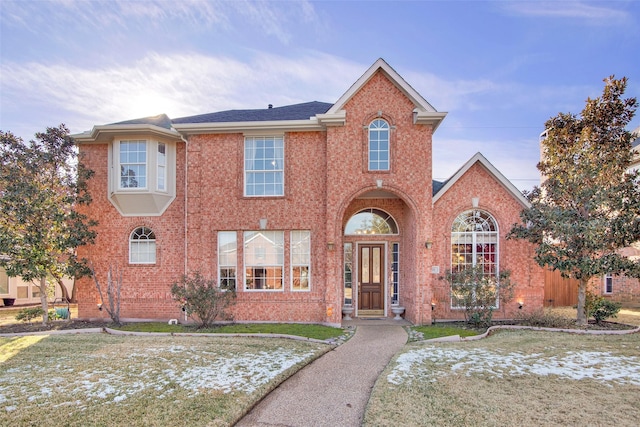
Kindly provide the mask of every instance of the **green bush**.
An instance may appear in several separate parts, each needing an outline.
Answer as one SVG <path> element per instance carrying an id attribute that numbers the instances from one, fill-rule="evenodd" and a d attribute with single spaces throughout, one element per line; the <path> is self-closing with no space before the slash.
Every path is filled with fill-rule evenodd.
<path id="1" fill-rule="evenodd" d="M 207 279 L 198 272 L 194 272 L 191 276 L 183 276 L 179 282 L 172 284 L 171 291 L 173 299 L 178 302 L 187 315 L 193 318 L 198 324 L 200 328 L 208 327 L 217 319 L 229 319 L 230 317 L 225 309 L 235 303 L 236 296 L 235 289 L 226 289 L 218 287 L 216 283 L 213 279 Z"/>
<path id="2" fill-rule="evenodd" d="M 575 325 L 575 318 L 571 319 L 558 313 L 555 313 L 543 308 L 527 313 L 516 313 L 516 319 L 517 323 L 524 326 L 544 327 L 553 328 L 573 328 Z"/>
<path id="3" fill-rule="evenodd" d="M 16 320 L 21 321 L 26 321 L 31 322 L 32 319 L 40 317 L 43 315 L 43 309 L 40 307 L 33 307 L 31 308 L 27 308 L 21 309 L 15 317 Z"/>
<path id="4" fill-rule="evenodd" d="M 596 295 L 587 291 L 585 308 L 586 310 L 587 318 L 592 317 L 595 319 L 597 324 L 601 324 L 601 322 L 608 318 L 615 318 L 620 310 L 621 308 L 621 304 L 610 300 L 601 296 Z"/>
<path id="5" fill-rule="evenodd" d="M 449 283 L 454 304 L 460 307 L 464 308 L 465 320 L 476 328 L 484 328 L 491 325 L 493 313 L 499 303 L 506 303 L 513 298 L 515 284 L 510 281 L 510 271 L 506 270 L 501 272 L 498 276 L 485 274 L 481 267 L 470 267 L 459 271 L 447 271 L 446 276 L 441 278 Z"/>

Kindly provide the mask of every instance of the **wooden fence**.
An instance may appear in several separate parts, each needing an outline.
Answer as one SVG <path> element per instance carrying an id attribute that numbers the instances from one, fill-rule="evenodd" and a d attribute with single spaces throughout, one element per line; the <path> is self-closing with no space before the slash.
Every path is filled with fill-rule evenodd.
<path id="1" fill-rule="evenodd" d="M 554 307 L 573 306 L 577 305 L 578 289 L 579 281 L 576 279 L 563 278 L 558 270 L 554 271 L 546 270 L 545 275 L 544 306 L 547 307 Z"/>

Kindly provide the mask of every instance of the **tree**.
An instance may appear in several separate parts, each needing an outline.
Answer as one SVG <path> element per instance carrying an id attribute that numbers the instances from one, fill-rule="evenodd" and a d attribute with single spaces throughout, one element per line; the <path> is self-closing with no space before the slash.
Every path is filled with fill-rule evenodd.
<path id="1" fill-rule="evenodd" d="M 230 318 L 226 310 L 232 305 L 235 304 L 236 296 L 235 288 L 222 288 L 218 286 L 214 280 L 205 278 L 200 272 L 197 271 L 189 276 L 185 275 L 181 277 L 180 282 L 175 282 L 172 284 L 171 291 L 173 299 L 178 302 L 188 316 L 195 318 L 200 328 L 210 327 L 217 318 Z"/>
<path id="2" fill-rule="evenodd" d="M 617 80 L 612 76 L 606 79 L 602 97 L 588 100 L 580 116 L 561 113 L 545 122 L 546 134 L 542 142 L 542 158 L 537 167 L 545 178 L 540 187 L 536 187 L 526 195 L 532 206 L 521 213 L 522 224 L 514 225 L 508 236 L 525 239 L 537 245 L 535 259 L 539 265 L 559 270 L 563 276 L 579 279 L 577 323 L 583 327 L 587 322 L 585 303 L 587 284 L 591 278 L 607 274 L 624 274 L 634 277 L 640 277 L 640 264 L 620 255 L 619 250 L 640 240 L 640 176 L 638 172 L 628 170 L 632 159 L 631 134 L 624 129 L 633 117 L 638 104 L 635 98 L 622 99 L 627 83 L 627 78 Z"/>
<path id="3" fill-rule="evenodd" d="M 0 251 L 0 264 L 10 276 L 39 283 L 43 312 L 43 325 L 47 322 L 48 311 L 47 302 L 47 279 L 52 278 L 61 288 L 65 299 L 69 297 L 62 281 L 64 277 L 77 277 L 91 273 L 85 261 L 77 258 L 75 250 L 78 246 L 93 243 L 96 233 L 90 229 L 96 224 L 74 208 L 80 205 L 90 203 L 91 199 L 86 190 L 86 183 L 94 172 L 85 168 L 79 160 L 73 139 L 68 134 L 68 130 L 63 124 L 56 128 L 47 128 L 46 132 L 35 134 L 36 139 L 28 143 L 8 132 L 0 131 Z"/>

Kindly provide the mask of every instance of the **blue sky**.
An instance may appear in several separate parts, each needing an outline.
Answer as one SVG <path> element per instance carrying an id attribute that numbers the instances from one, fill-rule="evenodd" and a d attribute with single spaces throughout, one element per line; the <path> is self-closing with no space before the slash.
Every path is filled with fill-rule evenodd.
<path id="1" fill-rule="evenodd" d="M 335 102 L 381 56 L 438 110 L 449 114 L 434 136 L 434 179 L 447 179 L 478 150 L 520 189 L 528 189 L 538 182 L 539 138 L 546 120 L 560 112 L 580 113 L 587 98 L 600 96 L 605 76 L 629 77 L 626 95 L 640 98 L 640 1 L 174 1 L 1 1 L 0 6 L 0 128 L 28 140 L 47 127 L 64 123 L 76 134 L 97 125 L 165 113 L 172 118 L 238 108 L 260 108 L 312 101 Z M 635 117 L 629 128 L 640 127 L 640 117 Z"/>

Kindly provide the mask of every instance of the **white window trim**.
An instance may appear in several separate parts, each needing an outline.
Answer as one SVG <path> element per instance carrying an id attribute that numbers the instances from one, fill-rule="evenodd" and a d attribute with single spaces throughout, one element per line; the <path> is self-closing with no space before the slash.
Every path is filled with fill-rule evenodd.
<path id="1" fill-rule="evenodd" d="M 136 265 L 155 265 L 157 262 L 157 240 L 155 237 L 155 232 L 149 227 L 144 226 L 140 226 L 133 229 L 129 236 L 129 264 Z M 132 251 L 133 244 L 142 245 L 143 243 L 150 246 L 151 243 L 153 243 L 154 252 L 153 261 L 133 261 L 133 249 Z M 134 240 L 133 237 L 134 233 L 141 228 L 147 229 L 154 235 L 154 239 L 150 239 L 139 241 Z"/>
<path id="2" fill-rule="evenodd" d="M 282 233 L 282 240 L 283 244 L 282 251 L 282 264 L 266 264 L 261 266 L 255 265 L 248 266 L 247 261 L 247 255 L 248 251 L 247 246 L 247 233 L 262 233 L 266 230 L 248 230 L 243 233 L 243 242 L 242 240 L 243 248 L 243 291 L 248 292 L 284 292 L 285 284 L 284 246 L 284 231 L 276 230 L 268 230 L 271 232 Z M 252 289 L 247 287 L 247 268 L 259 268 L 261 267 L 267 268 L 272 267 L 280 267 L 282 274 L 280 289 Z"/>
<path id="3" fill-rule="evenodd" d="M 159 192 L 166 193 L 168 184 L 167 180 L 168 178 L 167 169 L 168 165 L 167 163 L 168 155 L 167 151 L 168 147 L 166 143 L 159 141 L 155 143 L 156 149 L 155 151 L 156 155 L 156 175 L 155 179 L 156 183 L 156 190 Z M 160 163 L 160 148 L 162 145 L 164 147 L 164 151 L 163 155 L 164 163 L 162 166 Z M 161 177 L 162 175 L 163 188 L 160 187 Z"/>
<path id="4" fill-rule="evenodd" d="M 613 294 L 613 275 L 609 273 L 610 274 L 606 274 L 603 278 L 603 294 L 605 295 L 609 295 Z M 607 280 L 610 279 L 611 281 L 611 291 L 607 291 Z"/>
<path id="5" fill-rule="evenodd" d="M 367 128 L 367 167 L 368 171 L 373 172 L 387 172 L 391 170 L 391 127 L 390 123 L 386 120 L 381 118 L 377 118 L 372 120 Z M 381 121 L 387 124 L 387 129 L 387 167 L 384 169 L 379 168 L 375 169 L 371 169 L 371 135 L 372 125 L 377 121 Z M 378 163 L 381 161 L 377 160 L 376 162 Z M 380 152 L 380 149 L 375 151 Z"/>
<path id="6" fill-rule="evenodd" d="M 243 196 L 250 198 L 284 197 L 286 192 L 285 188 L 286 184 L 285 168 L 286 148 L 284 135 L 252 135 L 248 134 L 244 136 L 243 147 Z M 249 194 L 247 193 L 248 173 L 252 173 L 261 172 L 257 170 L 252 170 L 248 171 L 246 168 L 246 145 L 248 140 L 257 141 L 255 140 L 261 139 L 265 140 L 270 139 L 274 140 L 278 139 L 282 140 L 282 168 L 277 170 L 266 170 L 262 172 L 280 172 L 282 173 L 282 193 L 280 194 L 261 195 Z"/>
<path id="7" fill-rule="evenodd" d="M 473 209 L 462 212 L 454 218 L 454 223 L 459 217 L 468 213 L 468 212 L 479 211 L 484 213 L 491 218 L 495 227 L 495 231 L 490 233 L 495 233 L 496 237 L 495 260 L 496 278 L 498 278 L 500 274 L 500 266 L 499 262 L 500 258 L 500 235 L 498 222 L 494 216 L 487 211 L 480 209 Z M 475 249 L 477 245 L 477 230 L 472 232 L 472 241 L 473 253 L 476 253 Z M 450 307 L 453 310 L 461 310 L 466 307 L 454 305 L 454 298 L 452 292 L 451 296 Z M 499 293 L 496 297 L 496 302 L 495 309 L 499 309 L 500 305 Z M 476 267 L 477 256 L 473 256 L 473 266 Z M 453 271 L 453 257 L 451 256 L 450 270 Z M 454 243 L 450 243 L 449 250 L 451 255 L 452 247 Z M 470 232 L 455 232 L 458 234 L 466 234 Z M 453 231 L 450 231 L 450 236 L 452 237 L 454 233 Z"/>
<path id="8" fill-rule="evenodd" d="M 116 146 L 115 155 L 116 163 L 115 174 L 117 181 L 116 186 L 117 190 L 122 192 L 137 191 L 147 191 L 149 187 L 149 160 L 149 141 L 142 139 L 122 139 L 116 141 L 115 148 Z M 121 148 L 123 143 L 133 143 L 133 142 L 145 144 L 145 163 L 126 163 L 124 164 L 140 165 L 144 164 L 145 168 L 145 186 L 133 187 L 122 187 L 122 181 L 121 168 L 123 164 L 121 161 Z"/>
<path id="9" fill-rule="evenodd" d="M 311 234 L 309 230 L 292 230 L 290 233 L 290 287 L 292 292 L 310 292 L 312 284 L 311 279 L 312 274 L 311 271 Z M 305 264 L 294 264 L 293 259 L 294 255 L 293 250 L 293 233 L 297 232 L 307 233 L 308 237 L 308 248 L 309 262 Z M 307 289 L 294 289 L 294 276 L 293 271 L 294 267 L 304 267 L 307 267 Z"/>
<path id="10" fill-rule="evenodd" d="M 238 245 L 237 232 L 233 231 L 219 231 L 218 234 L 218 286 L 220 287 L 222 283 L 222 278 L 221 271 L 224 267 L 226 269 L 231 268 L 235 268 L 235 290 L 238 291 L 238 279 L 239 281 L 238 272 L 237 257 Z M 235 247 L 236 255 L 234 258 L 235 263 L 233 265 L 229 264 L 222 264 L 221 259 L 221 253 L 220 240 L 221 242 L 220 236 L 222 233 L 226 233 L 233 234 L 235 238 Z"/>

